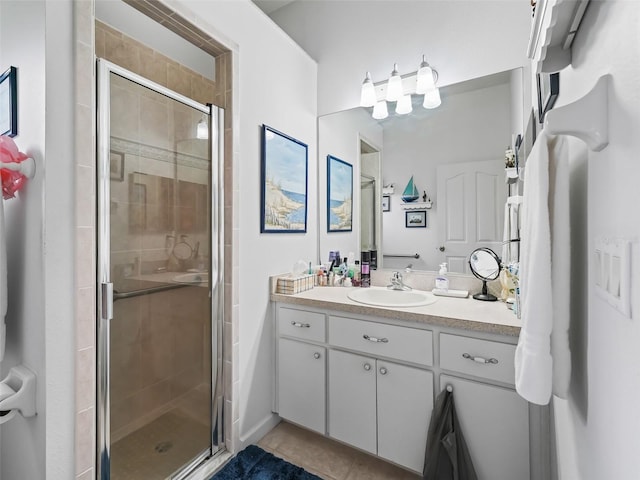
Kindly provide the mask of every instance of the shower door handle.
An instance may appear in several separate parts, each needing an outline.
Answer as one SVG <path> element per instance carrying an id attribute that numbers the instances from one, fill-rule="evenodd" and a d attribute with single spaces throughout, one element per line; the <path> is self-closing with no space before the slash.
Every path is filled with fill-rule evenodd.
<path id="1" fill-rule="evenodd" d="M 101 284 L 101 307 L 102 317 L 106 320 L 111 320 L 113 317 L 113 283 L 107 282 Z"/>

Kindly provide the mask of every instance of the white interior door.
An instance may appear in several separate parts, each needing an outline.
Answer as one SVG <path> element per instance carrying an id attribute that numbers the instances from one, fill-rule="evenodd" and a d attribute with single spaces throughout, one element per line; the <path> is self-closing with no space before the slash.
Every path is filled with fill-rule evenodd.
<path id="1" fill-rule="evenodd" d="M 437 196 L 439 244 L 450 272 L 469 273 L 467 260 L 471 252 L 477 247 L 488 247 L 499 253 L 503 234 L 504 207 L 507 196 L 507 188 L 504 182 L 504 165 L 502 160 L 490 160 L 442 165 L 437 167 Z"/>

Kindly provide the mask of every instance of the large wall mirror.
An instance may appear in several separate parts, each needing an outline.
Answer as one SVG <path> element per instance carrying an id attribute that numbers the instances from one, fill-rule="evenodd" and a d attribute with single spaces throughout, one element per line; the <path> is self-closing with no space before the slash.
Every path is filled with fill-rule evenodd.
<path id="1" fill-rule="evenodd" d="M 422 97 L 414 96 L 413 112 L 397 116 L 391 103 L 387 119 L 373 120 L 370 109 L 360 107 L 319 117 L 319 193 L 326 190 L 326 174 L 322 167 L 328 154 L 337 156 L 354 165 L 354 182 L 353 231 L 345 234 L 319 230 L 319 261 L 325 261 L 329 251 L 338 249 L 343 254 L 371 249 L 377 250 L 379 267 L 395 269 L 437 270 L 440 263 L 447 261 L 451 272 L 468 273 L 468 255 L 478 247 L 488 247 L 499 252 L 503 236 L 504 208 L 508 190 L 505 180 L 505 149 L 513 143 L 513 135 L 522 132 L 523 114 L 523 75 L 522 68 L 490 75 L 441 88 L 442 105 L 432 110 L 422 108 Z M 432 205 L 428 210 L 421 203 L 413 204 L 402 202 L 402 194 L 412 175 L 420 196 L 419 203 L 425 193 Z M 320 206 L 319 216 L 320 226 L 326 221 L 326 213 Z M 421 221 L 416 224 L 408 222 L 407 218 L 416 216 Z M 320 198 L 319 205 L 325 205 L 325 199 Z M 393 193 L 389 192 L 388 185 L 393 185 Z M 427 214 L 412 215 L 420 210 Z"/>

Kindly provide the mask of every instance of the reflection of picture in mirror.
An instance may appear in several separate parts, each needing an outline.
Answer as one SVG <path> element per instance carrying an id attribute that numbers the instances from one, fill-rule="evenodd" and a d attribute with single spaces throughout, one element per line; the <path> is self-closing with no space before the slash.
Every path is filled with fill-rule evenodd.
<path id="1" fill-rule="evenodd" d="M 174 206 L 174 181 L 170 178 L 154 175 L 150 175 L 137 172 L 129 174 L 129 228 L 131 233 L 163 233 L 173 230 Z"/>
<path id="2" fill-rule="evenodd" d="M 207 226 L 208 204 L 207 185 L 179 180 L 178 183 L 178 227 L 181 232 L 191 233 L 198 232 L 204 232 Z"/>
<path id="3" fill-rule="evenodd" d="M 271 233 L 306 232 L 307 208 L 307 145 L 263 124 L 262 147 L 262 178 L 261 233 Z"/>
<path id="4" fill-rule="evenodd" d="M 427 224 L 426 211 L 406 211 L 405 214 L 405 226 L 408 228 L 426 228 Z"/>
<path id="5" fill-rule="evenodd" d="M 328 169 L 327 174 L 328 183 L 327 188 L 327 208 L 328 232 L 352 231 L 352 207 L 353 185 L 353 166 L 335 157 L 328 155 L 327 160 Z"/>
<path id="6" fill-rule="evenodd" d="M 382 198 L 382 211 L 384 212 L 388 212 L 391 210 L 390 205 L 390 196 L 386 195 L 385 194 Z"/>

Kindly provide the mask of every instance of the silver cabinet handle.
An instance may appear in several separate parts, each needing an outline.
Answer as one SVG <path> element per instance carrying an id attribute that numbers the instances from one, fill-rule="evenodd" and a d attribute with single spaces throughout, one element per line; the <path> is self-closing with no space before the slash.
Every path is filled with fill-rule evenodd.
<path id="1" fill-rule="evenodd" d="M 386 338 L 380 338 L 374 337 L 364 334 L 363 337 L 366 340 L 376 343 L 388 343 L 388 339 Z"/>
<path id="2" fill-rule="evenodd" d="M 381 367 L 379 370 L 379 371 L 381 375 L 385 375 L 389 372 L 388 371 L 385 367 Z"/>
<path id="3" fill-rule="evenodd" d="M 292 325 L 295 327 L 302 328 L 310 328 L 311 325 L 307 323 L 302 323 L 294 321 L 292 321 L 291 324 Z"/>
<path id="4" fill-rule="evenodd" d="M 493 358 L 486 359 L 486 358 L 478 356 L 471 356 L 471 355 L 467 353 L 463 353 L 462 356 L 463 358 L 471 360 L 478 363 L 485 364 L 498 364 L 499 362 L 497 359 Z"/>
<path id="5" fill-rule="evenodd" d="M 365 371 L 370 371 L 371 369 L 371 365 L 369 363 L 365 363 L 363 367 Z"/>
<path id="6" fill-rule="evenodd" d="M 317 352 L 315 352 L 313 356 L 314 356 L 314 359 L 318 359 L 321 358 L 321 354 Z"/>

